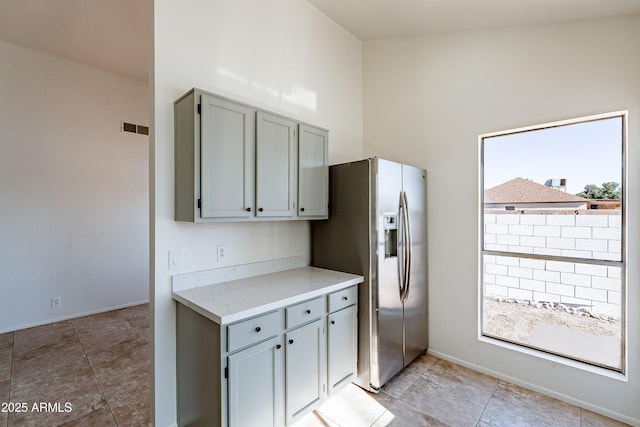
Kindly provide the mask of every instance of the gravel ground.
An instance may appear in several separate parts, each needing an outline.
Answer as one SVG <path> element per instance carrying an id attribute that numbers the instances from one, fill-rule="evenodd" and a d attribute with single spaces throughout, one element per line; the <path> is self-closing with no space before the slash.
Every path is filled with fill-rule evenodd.
<path id="1" fill-rule="evenodd" d="M 597 335 L 614 337 L 619 339 L 621 335 L 621 325 L 619 320 L 605 320 L 591 317 L 587 315 L 572 314 L 553 308 L 544 308 L 507 301 L 501 301 L 491 298 L 484 298 L 484 314 L 483 329 L 485 334 L 528 345 L 530 339 L 536 328 L 538 322 L 542 321 L 556 325 L 591 333 Z"/>

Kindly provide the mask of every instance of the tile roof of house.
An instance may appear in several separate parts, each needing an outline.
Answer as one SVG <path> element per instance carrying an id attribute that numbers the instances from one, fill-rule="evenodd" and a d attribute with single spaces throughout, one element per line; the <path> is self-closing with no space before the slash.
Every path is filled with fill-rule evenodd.
<path id="1" fill-rule="evenodd" d="M 484 203 L 502 204 L 509 203 L 546 203 L 579 202 L 587 202 L 587 199 L 548 187 L 523 178 L 516 178 L 486 190 L 484 194 Z"/>

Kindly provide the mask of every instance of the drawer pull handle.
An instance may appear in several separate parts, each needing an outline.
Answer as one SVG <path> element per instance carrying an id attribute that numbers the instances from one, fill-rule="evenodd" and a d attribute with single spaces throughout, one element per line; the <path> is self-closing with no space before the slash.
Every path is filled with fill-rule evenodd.
<path id="1" fill-rule="evenodd" d="M 347 302 L 348 298 L 347 296 L 343 296 L 342 298 L 345 302 L 346 300 Z"/>
<path id="2" fill-rule="evenodd" d="M 335 320 L 331 320 L 330 322 L 333 326 L 335 324 Z"/>
<path id="3" fill-rule="evenodd" d="M 279 344 L 276 345 L 276 350 L 279 350 L 281 347 L 281 345 Z"/>
<path id="4" fill-rule="evenodd" d="M 255 328 L 255 332 L 260 332 L 261 330 L 261 326 L 260 328 L 259 326 Z"/>
<path id="5" fill-rule="evenodd" d="M 307 314 L 311 314 L 311 310 L 308 309 L 304 312 Z"/>
<path id="6" fill-rule="evenodd" d="M 292 340 L 291 338 L 288 342 L 290 343 L 288 344 L 293 344 L 294 342 L 293 338 Z"/>

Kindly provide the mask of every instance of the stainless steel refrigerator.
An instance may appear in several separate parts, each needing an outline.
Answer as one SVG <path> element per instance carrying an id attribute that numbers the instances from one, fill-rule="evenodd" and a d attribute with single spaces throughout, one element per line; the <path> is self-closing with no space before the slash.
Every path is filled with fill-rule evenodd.
<path id="1" fill-rule="evenodd" d="M 363 275 L 365 280 L 359 287 L 359 347 L 357 384 L 366 389 L 376 391 L 415 358 L 427 349 L 427 252 L 426 229 L 426 172 L 422 169 L 377 158 L 330 166 L 329 171 L 330 219 L 312 223 L 312 257 L 314 266 Z"/>

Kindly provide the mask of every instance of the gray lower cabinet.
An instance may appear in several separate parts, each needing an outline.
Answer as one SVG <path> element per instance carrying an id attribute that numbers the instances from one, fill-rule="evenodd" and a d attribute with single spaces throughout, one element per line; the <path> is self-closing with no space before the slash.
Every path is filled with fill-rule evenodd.
<path id="1" fill-rule="evenodd" d="M 352 305 L 328 316 L 328 393 L 332 394 L 348 383 L 355 379 L 357 372 L 357 310 L 356 305 Z"/>
<path id="2" fill-rule="evenodd" d="M 304 414 L 323 398 L 326 385 L 325 377 L 326 367 L 325 323 L 324 318 L 289 332 L 286 335 L 286 404 L 287 424 L 291 423 L 297 417 Z"/>
<path id="3" fill-rule="evenodd" d="M 234 354 L 228 357 L 228 401 L 229 411 L 228 418 L 230 427 L 258 426 L 265 425 L 280 426 L 284 424 L 284 402 L 282 398 L 284 387 L 284 351 L 282 347 L 282 336 L 271 339 Z"/>
<path id="4" fill-rule="evenodd" d="M 357 285 L 264 313 L 226 325 L 215 323 L 181 303 L 177 304 L 176 320 L 177 344 L 178 425 L 194 427 L 253 427 L 284 426 L 292 423 L 317 406 L 332 393 L 348 383 L 356 376 L 357 356 Z"/>

